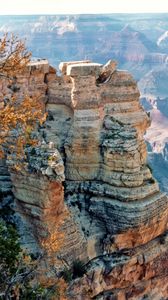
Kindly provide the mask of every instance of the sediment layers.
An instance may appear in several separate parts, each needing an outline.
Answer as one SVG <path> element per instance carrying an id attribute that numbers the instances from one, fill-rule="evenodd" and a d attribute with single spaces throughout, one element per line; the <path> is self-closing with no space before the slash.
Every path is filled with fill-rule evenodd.
<path id="1" fill-rule="evenodd" d="M 38 235 L 48 234 L 47 229 L 53 224 L 64 209 L 65 202 L 70 216 L 64 227 L 64 235 L 68 237 L 61 255 L 71 264 L 72 260 L 79 258 L 88 263 L 86 274 L 83 278 L 75 281 L 71 288 L 71 299 L 144 299 L 167 299 L 168 295 L 167 284 L 167 243 L 168 197 L 160 192 L 157 182 L 153 177 L 147 163 L 147 152 L 143 136 L 150 124 L 150 119 L 139 103 L 139 93 L 136 82 L 127 71 L 117 70 L 115 61 L 110 61 L 104 66 L 100 64 L 85 61 L 79 62 L 62 63 L 60 67 L 62 72 L 61 76 L 56 75 L 56 71 L 42 62 L 37 62 L 32 72 L 29 90 L 36 90 L 35 82 L 41 81 L 38 89 L 48 114 L 47 120 L 40 132 L 43 138 L 43 142 L 40 147 L 44 144 L 48 145 L 52 142 L 62 162 L 62 166 L 65 170 L 65 175 L 60 178 L 59 169 L 40 169 L 32 174 L 16 174 L 12 176 L 16 201 L 17 214 L 31 226 L 36 240 Z M 36 154 L 34 162 L 39 159 Z M 58 164 L 56 160 L 54 167 Z"/>

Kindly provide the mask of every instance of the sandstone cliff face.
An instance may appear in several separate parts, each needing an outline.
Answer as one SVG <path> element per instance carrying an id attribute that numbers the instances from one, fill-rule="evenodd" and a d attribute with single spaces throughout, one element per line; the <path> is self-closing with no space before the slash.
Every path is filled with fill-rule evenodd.
<path id="1" fill-rule="evenodd" d="M 30 65 L 30 73 L 24 78 L 20 78 L 21 92 L 25 85 L 32 94 L 38 90 L 48 112 L 48 118 L 44 127 L 39 130 L 47 149 L 46 152 L 51 154 L 48 145 L 53 141 L 57 157 L 52 166 L 41 152 L 42 144 L 36 154 L 30 155 L 29 160 L 35 169 L 32 173 L 24 172 L 20 174 L 12 174 L 13 189 L 15 197 L 16 210 L 20 224 L 24 224 L 23 232 L 27 232 L 25 242 L 29 248 L 39 251 L 41 246 L 39 237 L 47 239 L 59 215 L 65 210 L 65 204 L 70 213 L 63 226 L 65 237 L 64 246 L 61 255 L 70 265 L 73 260 L 80 258 L 87 262 L 87 271 L 83 278 L 74 282 L 70 288 L 71 299 L 167 299 L 168 295 L 167 279 L 168 249 L 167 243 L 168 199 L 165 194 L 160 193 L 158 185 L 151 173 L 146 161 L 147 154 L 143 136 L 150 123 L 149 117 L 139 104 L 139 92 L 135 81 L 127 71 L 116 70 L 116 63 L 111 61 L 105 66 L 87 61 L 66 63 L 61 64 L 62 76 L 57 76 L 55 71 L 45 61 Z M 31 234 L 30 242 L 27 236 Z M 64 167 L 65 169 L 65 184 L 64 181 Z"/>

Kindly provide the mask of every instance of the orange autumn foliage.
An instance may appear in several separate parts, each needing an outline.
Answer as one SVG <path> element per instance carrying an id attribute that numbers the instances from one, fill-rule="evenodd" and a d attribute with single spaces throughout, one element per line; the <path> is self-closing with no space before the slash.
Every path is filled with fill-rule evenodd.
<path id="1" fill-rule="evenodd" d="M 38 281 L 42 287 L 47 289 L 53 287 L 54 294 L 50 297 L 50 300 L 68 300 L 67 295 L 66 297 L 67 289 L 67 284 L 63 278 L 59 278 L 55 277 L 49 278 L 47 280 L 47 277 L 41 274 L 40 276 L 38 273 Z"/>
<path id="2" fill-rule="evenodd" d="M 26 50 L 25 45 L 23 41 L 18 39 L 18 37 L 12 34 L 9 38 L 9 34 L 5 34 L 0 40 L 0 75 L 1 77 L 5 77 L 12 78 L 18 74 L 23 72 L 27 65 L 30 61 L 31 55 L 31 53 Z"/>
<path id="3" fill-rule="evenodd" d="M 31 53 L 26 50 L 24 42 L 20 40 L 14 35 L 10 36 L 6 34 L 0 41 L 0 157 L 6 155 L 15 154 L 19 163 L 15 165 L 15 169 L 18 170 L 24 165 L 24 149 L 26 145 L 33 145 L 38 142 L 32 137 L 32 132 L 36 129 L 37 123 L 41 124 L 45 121 L 46 117 L 42 103 L 38 97 L 32 97 L 26 94 L 23 98 L 18 98 L 17 87 L 17 76 L 25 72 L 31 57 Z M 64 223 L 64 219 L 67 215 L 66 213 L 62 213 L 49 228 L 49 234 L 47 238 L 42 241 L 40 241 L 43 248 L 49 265 L 53 265 L 56 264 L 56 259 L 53 254 L 59 251 L 63 246 L 64 240 L 64 235 L 60 230 L 61 225 Z M 67 285 L 63 278 L 53 277 L 47 279 L 48 267 L 45 271 L 44 265 L 42 269 L 40 259 L 32 263 L 29 259 L 29 255 L 24 258 L 28 268 L 36 271 L 36 263 L 40 270 L 40 273 L 37 269 L 37 281 L 45 288 L 55 285 L 58 289 L 59 293 L 51 299 L 67 300 L 66 293 Z M 10 89 L 10 94 L 5 94 L 1 88 L 1 81 Z M 41 260 L 45 260 L 45 256 Z"/>
<path id="4" fill-rule="evenodd" d="M 42 123 L 45 121 L 46 117 L 43 106 L 40 100 L 36 97 L 30 97 L 29 95 L 25 95 L 22 99 L 18 99 L 17 94 L 17 75 L 24 73 L 29 62 L 31 57 L 31 53 L 26 50 L 24 42 L 18 39 L 16 36 L 12 35 L 9 38 L 6 33 L 0 41 L 0 83 L 4 81 L 9 90 L 10 88 L 10 94 L 6 95 L 3 91 L 0 85 L 0 157 L 7 151 L 9 153 L 16 153 L 19 158 L 23 157 L 23 150 L 26 144 L 32 144 L 36 142 L 31 137 L 31 133 L 35 128 L 38 122 Z"/>
<path id="5" fill-rule="evenodd" d="M 67 290 L 68 286 L 66 282 L 63 278 L 58 276 L 54 272 L 54 275 L 49 273 L 48 269 L 55 270 L 59 269 L 62 265 L 62 261 L 59 257 L 59 253 L 62 247 L 64 247 L 65 237 L 63 230 L 63 227 L 66 219 L 69 215 L 68 211 L 65 209 L 62 213 L 56 216 L 54 222 L 48 223 L 48 233 L 47 237 L 40 240 L 39 241 L 44 251 L 43 255 L 44 255 L 43 259 L 39 265 L 39 268 L 37 272 L 37 279 L 41 286 L 47 289 L 52 287 L 55 291 L 51 299 L 54 300 L 68 300 L 67 295 Z M 46 258 L 46 264 L 44 263 Z"/>
<path id="6" fill-rule="evenodd" d="M 47 238 L 39 241 L 45 251 L 49 254 L 59 252 L 64 243 L 64 234 L 62 230 L 62 227 L 65 222 L 65 221 L 68 216 L 68 212 L 66 210 L 59 215 L 55 216 L 55 218 L 54 222 L 52 222 L 48 223 L 48 233 Z"/>

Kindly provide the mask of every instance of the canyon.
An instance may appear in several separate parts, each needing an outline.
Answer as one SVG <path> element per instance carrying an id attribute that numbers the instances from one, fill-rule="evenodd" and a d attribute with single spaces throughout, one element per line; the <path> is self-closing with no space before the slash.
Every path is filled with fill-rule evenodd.
<path id="1" fill-rule="evenodd" d="M 168 74 L 167 60 L 168 42 L 167 44 L 168 21 L 168 17 L 167 13 L 157 14 L 147 14 L 123 14 L 79 15 L 49 15 L 15 16 L 1 16 L 0 21 L 0 36 L 7 32 L 13 32 L 21 38 L 25 39 L 27 48 L 31 51 L 34 58 L 47 58 L 50 64 L 58 69 L 59 61 L 89 60 L 104 64 L 112 57 L 118 61 L 118 68 L 131 72 L 138 83 L 141 101 L 147 111 L 151 113 L 152 117 L 152 124 L 145 138 L 148 144 L 149 162 L 152 169 L 162 191 L 167 192 L 168 181 L 166 149 L 167 149 L 167 118 L 168 114 L 167 99 L 167 72 Z"/>
<path id="2" fill-rule="evenodd" d="M 44 59 L 29 64 L 27 72 L 17 77 L 18 97 L 22 97 L 24 93 L 39 96 L 48 114 L 46 122 L 39 129 L 38 134 L 39 142 L 36 147 L 27 149 L 27 168 L 16 172 L 12 166 L 12 162 L 8 162 L 10 175 L 4 164 L 0 164 L 0 186 L 6 187 L 6 196 L 13 189 L 16 224 L 21 236 L 21 244 L 31 253 L 38 254 L 57 232 L 58 219 L 62 217 L 64 221 L 60 229 L 64 236 L 63 245 L 58 253 L 51 248 L 52 255 L 59 257 L 60 261 L 69 266 L 78 259 L 85 263 L 86 271 L 82 277 L 74 280 L 69 287 L 68 291 L 70 299 L 75 300 L 103 299 L 107 300 L 144 299 L 159 300 L 168 298 L 168 196 L 160 191 L 159 186 L 151 171 L 147 161 L 147 151 L 144 138 L 144 134 L 151 123 L 150 117 L 141 105 L 139 100 L 140 96 L 136 81 L 129 72 L 117 69 L 117 61 L 111 60 L 104 64 L 95 63 L 89 60 L 81 61 L 62 62 L 59 66 L 61 75 L 57 74 L 57 70 L 49 65 L 48 61 Z"/>

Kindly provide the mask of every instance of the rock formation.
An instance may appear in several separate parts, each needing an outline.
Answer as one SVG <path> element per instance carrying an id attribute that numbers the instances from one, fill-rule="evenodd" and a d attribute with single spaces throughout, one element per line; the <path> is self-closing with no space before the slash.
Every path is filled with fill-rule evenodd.
<path id="1" fill-rule="evenodd" d="M 12 177 L 16 214 L 22 233 L 22 238 L 31 251 L 40 251 L 40 239 L 47 239 L 54 227 L 58 215 L 62 214 L 65 209 L 70 212 L 63 225 L 63 229 L 65 236 L 64 247 L 60 254 L 70 265 L 74 259 L 81 259 L 85 261 L 87 267 L 86 274 L 81 278 L 74 281 L 69 291 L 71 299 L 81 300 L 94 299 L 116 299 L 120 300 L 129 299 L 168 299 L 168 238 L 167 233 L 168 211 L 168 197 L 160 192 L 157 182 L 153 177 L 146 161 L 147 157 L 146 147 L 143 136 L 150 123 L 150 119 L 139 103 L 139 93 L 136 82 L 127 71 L 117 70 L 115 61 L 109 61 L 105 66 L 87 61 L 79 62 L 61 63 L 60 68 L 63 74 L 59 77 L 53 68 L 44 60 L 30 65 L 28 73 L 19 78 L 20 93 L 27 87 L 28 91 L 33 94 L 38 92 L 44 102 L 48 115 L 45 125 L 40 129 L 41 143 L 28 157 L 30 169 L 19 174 L 12 172 Z M 65 184 L 64 181 L 64 168 L 65 170 Z"/>

